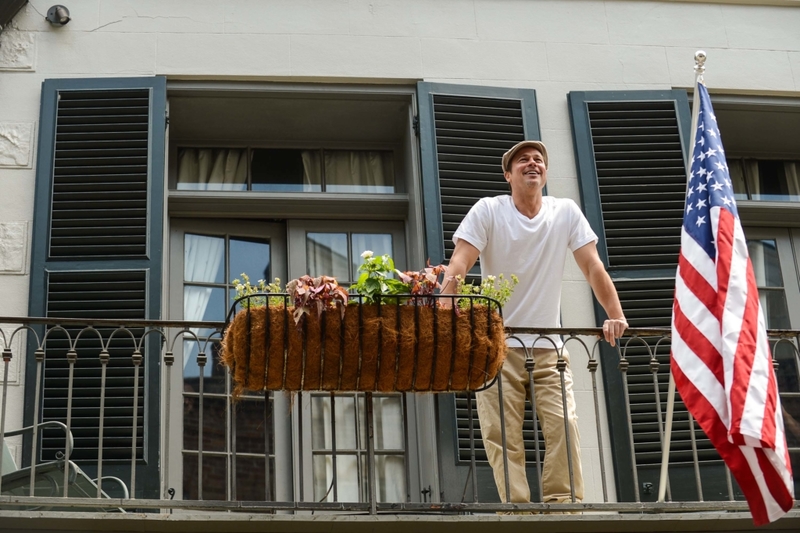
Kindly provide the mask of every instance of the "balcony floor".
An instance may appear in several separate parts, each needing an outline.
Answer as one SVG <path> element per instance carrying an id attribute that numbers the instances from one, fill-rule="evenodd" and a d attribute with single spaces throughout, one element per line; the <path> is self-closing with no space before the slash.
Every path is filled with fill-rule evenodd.
<path id="1" fill-rule="evenodd" d="M 499 516 L 494 514 L 478 515 L 354 515 L 350 514 L 284 515 L 221 512 L 211 513 L 183 512 L 177 511 L 172 514 L 143 513 L 109 514 L 89 512 L 17 511 L 0 511 L 1 530 L 8 533 L 21 532 L 84 531 L 129 532 L 226 532 L 349 533 L 405 533 L 412 530 L 416 533 L 485 533 L 501 526 L 503 533 L 530 533 L 532 527 L 539 533 L 663 532 L 764 531 L 800 531 L 800 508 L 796 508 L 773 524 L 758 528 L 754 526 L 748 512 L 708 512 L 643 514 L 587 511 L 583 514 L 561 515 L 552 514 Z"/>

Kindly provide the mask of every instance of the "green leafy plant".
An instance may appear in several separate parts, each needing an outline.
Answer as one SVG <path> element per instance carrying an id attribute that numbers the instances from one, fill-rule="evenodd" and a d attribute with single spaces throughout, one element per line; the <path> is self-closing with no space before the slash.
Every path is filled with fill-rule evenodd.
<path id="1" fill-rule="evenodd" d="M 501 306 L 508 302 L 519 280 L 515 274 L 511 274 L 509 279 L 505 278 L 502 273 L 497 276 L 490 275 L 483 279 L 479 285 L 468 284 L 463 281 L 460 276 L 456 278 L 458 282 L 458 294 L 464 295 L 483 296 L 494 299 Z M 476 304 L 496 306 L 491 300 L 479 298 L 461 298 L 458 303 L 459 308 L 465 309 L 470 307 L 470 305 Z"/>
<path id="2" fill-rule="evenodd" d="M 387 253 L 376 257 L 372 251 L 366 250 L 361 255 L 364 261 L 358 268 L 360 274 L 357 282 L 350 286 L 350 290 L 362 296 L 364 303 L 376 303 L 380 296 L 386 295 L 391 296 L 409 293 L 409 286 L 401 281 L 392 277 L 393 273 L 401 274 L 396 270 L 392 259 Z"/>
<path id="3" fill-rule="evenodd" d="M 279 278 L 275 278 L 272 283 L 267 283 L 265 279 L 260 279 L 254 284 L 251 283 L 249 276 L 245 273 L 240 273 L 241 281 L 239 278 L 232 280 L 236 293 L 237 299 L 242 297 L 260 293 L 279 293 L 283 292 L 281 287 Z M 267 296 L 255 296 L 241 300 L 240 305 L 245 308 L 250 307 L 262 307 L 267 305 Z M 283 301 L 283 297 L 269 297 L 269 305 L 280 305 Z"/>
<path id="4" fill-rule="evenodd" d="M 340 286 L 335 278 L 327 276 L 321 276 L 313 278 L 307 274 L 297 279 L 292 280 L 287 284 L 286 289 L 292 300 L 295 307 L 294 314 L 295 323 L 299 325 L 304 316 L 314 310 L 320 315 L 325 309 L 334 309 L 338 303 L 343 317 L 345 306 L 348 301 L 348 292 Z"/>

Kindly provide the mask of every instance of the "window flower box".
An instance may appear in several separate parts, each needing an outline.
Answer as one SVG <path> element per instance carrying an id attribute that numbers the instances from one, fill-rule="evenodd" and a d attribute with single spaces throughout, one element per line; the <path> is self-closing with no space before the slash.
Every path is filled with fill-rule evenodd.
<path id="1" fill-rule="evenodd" d="M 270 301 L 268 305 L 247 305 L 232 317 L 225 332 L 222 347 L 222 361 L 230 369 L 235 385 L 235 396 L 244 390 L 420 392 L 471 391 L 491 385 L 505 356 L 505 332 L 498 304 L 485 305 L 489 300 L 485 298 L 466 297 L 460 308 L 445 308 L 435 303 L 440 297 L 425 296 L 429 305 L 408 305 L 420 302 L 413 297 L 393 297 L 380 303 L 364 303 L 362 298 L 351 294 L 347 305 L 338 303 L 319 312 L 308 313 L 297 323 L 288 295 L 262 295 L 246 297 Z"/>

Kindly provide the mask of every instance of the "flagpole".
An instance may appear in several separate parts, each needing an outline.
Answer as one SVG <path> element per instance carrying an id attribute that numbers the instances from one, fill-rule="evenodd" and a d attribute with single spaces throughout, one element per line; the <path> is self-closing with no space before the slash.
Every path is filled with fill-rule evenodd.
<path id="1" fill-rule="evenodd" d="M 668 480 L 668 467 L 675 398 L 675 381 L 670 367 L 666 415 L 664 433 L 662 441 L 662 459 L 659 484 L 658 502 L 662 504 L 665 500 L 666 490 Z M 704 66 L 707 56 L 704 51 L 700 50 L 695 53 L 695 80 L 693 96 L 691 127 L 689 137 L 693 146 L 695 134 L 697 130 L 699 111 L 699 97 L 698 84 L 703 82 Z M 691 165 L 687 165 L 686 169 L 687 177 L 687 188 L 690 179 L 689 174 Z"/>

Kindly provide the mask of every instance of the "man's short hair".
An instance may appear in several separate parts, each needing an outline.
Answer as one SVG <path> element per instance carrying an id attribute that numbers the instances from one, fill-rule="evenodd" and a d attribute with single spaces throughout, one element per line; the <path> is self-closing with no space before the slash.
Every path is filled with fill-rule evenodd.
<path id="1" fill-rule="evenodd" d="M 548 155 L 546 147 L 541 141 L 531 140 L 525 140 L 516 144 L 503 155 L 502 160 L 502 167 L 504 172 L 510 171 L 511 161 L 514 155 L 521 149 L 529 147 L 537 149 L 542 154 L 546 168 L 548 168 Z"/>

